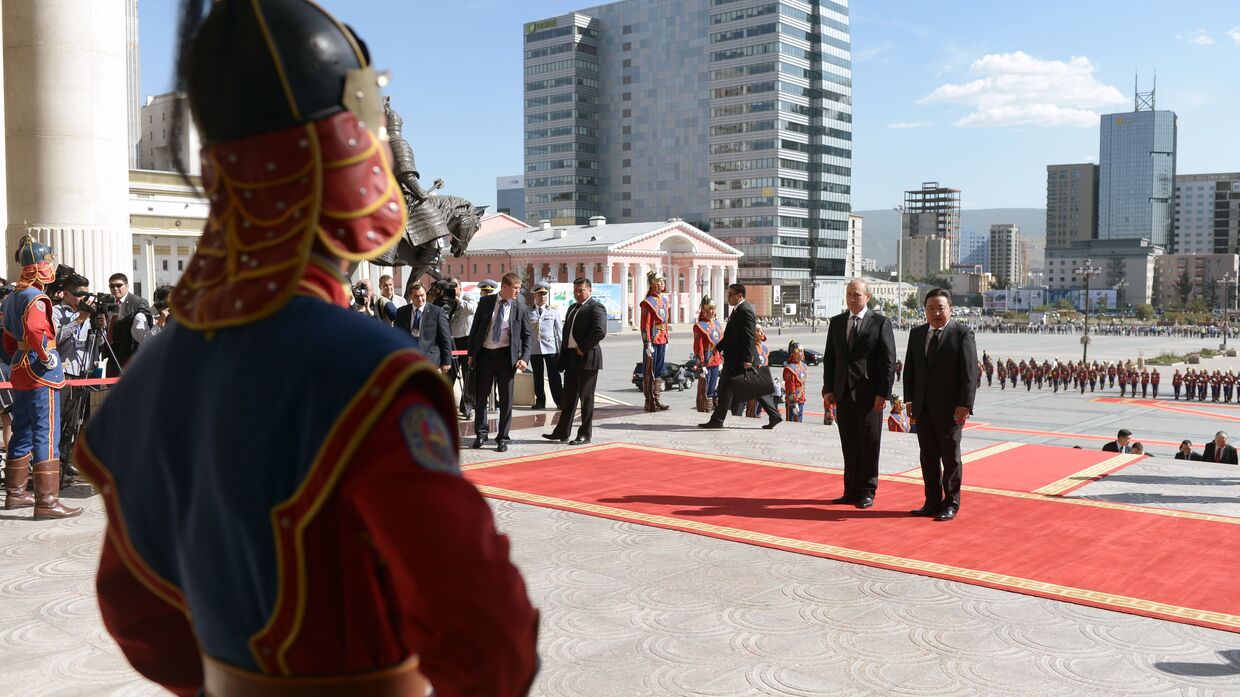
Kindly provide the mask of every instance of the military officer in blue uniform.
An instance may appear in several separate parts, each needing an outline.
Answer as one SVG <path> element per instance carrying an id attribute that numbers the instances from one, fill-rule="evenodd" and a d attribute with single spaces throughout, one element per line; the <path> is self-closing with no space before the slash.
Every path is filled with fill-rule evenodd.
<path id="1" fill-rule="evenodd" d="M 535 409 L 546 409 L 546 389 L 544 385 L 544 375 L 549 383 L 552 401 L 557 409 L 561 405 L 562 387 L 561 375 L 557 368 L 557 363 L 560 351 L 562 324 L 558 311 L 549 305 L 550 285 L 544 282 L 537 282 L 533 289 L 533 304 L 528 317 L 532 347 L 531 355 L 535 389 Z"/>

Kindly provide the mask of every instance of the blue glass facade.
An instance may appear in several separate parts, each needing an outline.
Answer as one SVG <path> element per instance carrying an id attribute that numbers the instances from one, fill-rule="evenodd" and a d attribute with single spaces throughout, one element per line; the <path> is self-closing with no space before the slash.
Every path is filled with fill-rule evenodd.
<path id="1" fill-rule="evenodd" d="M 1177 119 L 1172 111 L 1137 111 L 1127 113 L 1109 114 L 1101 116 L 1098 204 L 1098 239 L 1132 239 L 1143 238 L 1165 248 L 1173 248 L 1174 195 L 1176 164 Z"/>

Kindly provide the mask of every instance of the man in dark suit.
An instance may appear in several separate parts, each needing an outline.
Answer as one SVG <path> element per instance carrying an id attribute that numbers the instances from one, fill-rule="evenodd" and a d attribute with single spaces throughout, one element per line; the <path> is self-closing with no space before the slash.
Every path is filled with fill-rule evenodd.
<path id="1" fill-rule="evenodd" d="M 592 298 L 592 282 L 586 278 L 577 278 L 574 283 L 574 303 L 567 312 L 561 342 L 557 368 L 564 371 L 563 400 L 557 425 L 551 434 L 542 434 L 545 439 L 567 443 L 577 404 L 580 399 L 582 419 L 576 438 L 569 444 L 580 445 L 590 443 L 595 393 L 599 371 L 602 366 L 602 353 L 599 344 L 606 336 L 606 310 L 603 304 Z"/>
<path id="2" fill-rule="evenodd" d="M 844 493 L 832 503 L 853 505 L 863 509 L 872 507 L 879 476 L 879 452 L 887 399 L 891 399 L 896 359 L 894 332 L 890 319 L 868 308 L 871 295 L 864 280 L 856 279 L 848 284 L 846 291 L 847 310 L 831 319 L 823 357 L 824 373 L 823 400 L 828 410 L 835 404 L 844 462 Z"/>
<path id="3" fill-rule="evenodd" d="M 136 352 L 153 320 L 147 301 L 143 298 L 129 292 L 128 277 L 123 273 L 114 273 L 109 278 L 109 289 L 118 306 L 116 314 L 110 318 L 107 333 L 108 344 L 103 353 L 104 357 L 108 358 L 106 373 L 107 377 L 118 377 L 121 370 Z"/>
<path id="4" fill-rule="evenodd" d="M 1174 459 L 1197 461 L 1202 460 L 1202 456 L 1194 452 L 1192 441 L 1187 439 L 1182 441 Z"/>
<path id="5" fill-rule="evenodd" d="M 1226 432 L 1220 431 L 1216 433 L 1214 440 L 1205 445 L 1201 459 L 1206 462 L 1210 462 L 1235 465 L 1240 463 L 1236 448 L 1227 443 L 1228 436 Z"/>
<path id="6" fill-rule="evenodd" d="M 725 419 L 732 406 L 732 392 L 731 379 L 756 366 L 758 362 L 756 346 L 756 315 L 752 306 L 745 299 L 746 288 L 738 282 L 727 287 L 727 303 L 734 308 L 729 316 L 722 336 L 716 348 L 725 356 L 717 392 L 718 402 L 710 419 L 706 423 L 698 424 L 701 429 L 723 429 Z M 758 404 L 768 416 L 769 421 L 763 428 L 772 429 L 783 420 L 774 406 L 771 394 L 757 398 Z"/>
<path id="7" fill-rule="evenodd" d="M 1106 443 L 1101 450 L 1107 452 L 1126 453 L 1131 453 L 1132 432 L 1127 429 L 1120 429 L 1117 434 L 1117 440 Z"/>
<path id="8" fill-rule="evenodd" d="M 488 421 L 484 404 L 494 384 L 498 386 L 498 431 L 496 435 L 497 452 L 507 452 L 512 411 L 512 395 L 515 372 L 527 369 L 531 351 L 529 325 L 526 320 L 527 308 L 519 297 L 522 281 L 515 273 L 507 273 L 502 278 L 498 295 L 486 295 L 479 302 L 470 331 L 469 364 L 477 371 L 474 386 L 475 406 L 475 438 L 471 448 L 480 449 L 488 437 Z"/>
<path id="9" fill-rule="evenodd" d="M 966 325 L 951 321 L 951 296 L 949 291 L 937 288 L 927 293 L 924 304 L 928 322 L 913 329 L 910 333 L 903 380 L 909 412 L 917 419 L 921 467 L 925 490 L 925 504 L 911 513 L 915 516 L 933 516 L 940 522 L 954 519 L 960 506 L 962 467 L 960 445 L 963 425 L 972 413 L 978 381 L 976 345 L 973 330 Z"/>
<path id="10" fill-rule="evenodd" d="M 447 315 L 441 307 L 428 303 L 426 290 L 420 282 L 415 281 L 409 285 L 408 294 L 409 303 L 396 310 L 395 327 L 411 336 L 418 342 L 420 350 L 445 374 L 451 372 L 453 343 Z"/>

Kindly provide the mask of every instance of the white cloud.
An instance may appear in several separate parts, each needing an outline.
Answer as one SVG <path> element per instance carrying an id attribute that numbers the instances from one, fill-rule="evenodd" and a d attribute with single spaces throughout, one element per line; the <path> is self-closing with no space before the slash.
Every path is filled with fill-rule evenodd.
<path id="1" fill-rule="evenodd" d="M 930 127 L 934 125 L 934 123 L 929 121 L 917 121 L 913 122 L 903 122 L 889 123 L 886 128 L 893 129 L 914 129 Z"/>
<path id="2" fill-rule="evenodd" d="M 1023 125 L 1088 127 L 1097 125 L 1099 114 L 1093 109 L 1124 104 L 1129 100 L 1116 88 L 1100 82 L 1095 77 L 1096 68 L 1087 57 L 1073 57 L 1068 61 L 1045 60 L 1018 51 L 1011 53 L 986 55 L 972 63 L 969 71 L 979 77 L 971 82 L 942 85 L 920 100 L 920 104 L 940 102 L 972 107 L 974 111 L 955 122 L 956 126 L 1014 126 Z"/>
<path id="3" fill-rule="evenodd" d="M 872 61 L 884 57 L 895 48 L 890 42 L 884 42 L 880 44 L 859 49 L 854 48 L 852 55 L 854 62 L 863 62 Z"/>
<path id="4" fill-rule="evenodd" d="M 1238 46 L 1240 46 L 1240 25 L 1232 28 L 1226 32 L 1227 36 Z"/>
<path id="5" fill-rule="evenodd" d="M 1191 43 L 1200 46 L 1211 46 L 1216 44 L 1216 41 L 1207 33 L 1204 30 L 1200 30 L 1186 39 Z"/>

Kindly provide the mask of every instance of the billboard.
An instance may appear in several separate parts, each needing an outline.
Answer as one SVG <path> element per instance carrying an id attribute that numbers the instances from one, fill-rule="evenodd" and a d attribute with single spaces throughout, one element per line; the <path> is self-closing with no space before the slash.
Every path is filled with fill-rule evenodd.
<path id="1" fill-rule="evenodd" d="M 1043 288 L 1021 288 L 1008 290 L 993 290 L 983 293 L 983 309 L 996 312 L 1019 311 L 1029 311 L 1037 308 L 1047 303 L 1047 291 Z"/>
<path id="2" fill-rule="evenodd" d="M 619 322 L 625 311 L 624 300 L 625 294 L 620 283 L 593 283 L 593 298 L 602 303 L 606 309 L 609 322 Z M 573 303 L 573 283 L 551 283 L 548 301 L 551 307 L 557 310 L 562 319 L 566 319 L 568 307 Z"/>

